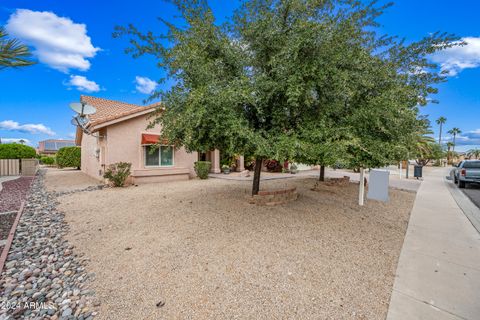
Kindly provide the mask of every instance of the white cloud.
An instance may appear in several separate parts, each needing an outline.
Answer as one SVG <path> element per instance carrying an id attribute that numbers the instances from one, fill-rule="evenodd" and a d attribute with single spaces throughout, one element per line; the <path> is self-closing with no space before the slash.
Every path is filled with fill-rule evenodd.
<path id="1" fill-rule="evenodd" d="M 21 139 L 22 140 L 24 141 L 24 144 L 26 144 L 30 145 L 31 143 L 32 142 L 28 139 L 24 138 L 1 138 L 1 142 L 4 143 L 20 143 Z"/>
<path id="2" fill-rule="evenodd" d="M 477 130 L 468 131 L 460 134 L 455 137 L 455 141 L 456 145 L 480 145 L 480 129 L 475 129 Z M 453 136 L 451 135 L 441 139 L 445 142 L 453 142 Z"/>
<path id="3" fill-rule="evenodd" d="M 91 38 L 87 34 L 86 24 L 74 23 L 71 19 L 58 16 L 52 12 L 42 11 L 33 11 L 26 9 L 17 9 L 10 17 L 6 25 L 7 32 L 11 35 L 34 47 L 34 52 L 40 61 L 55 69 L 66 72 L 70 69 L 78 69 L 84 71 L 90 69 L 90 62 L 86 59 L 94 57 L 99 48 L 94 47 L 91 42 Z"/>
<path id="4" fill-rule="evenodd" d="M 136 89 L 140 92 L 146 94 L 150 94 L 155 90 L 157 86 L 156 82 L 146 77 L 136 76 L 135 81 L 136 85 Z"/>
<path id="5" fill-rule="evenodd" d="M 461 39 L 466 43 L 466 45 L 453 47 L 436 53 L 432 56 L 432 61 L 439 64 L 442 70 L 443 71 L 447 71 L 449 76 L 455 76 L 464 69 L 480 67 L 480 37 L 466 37 Z"/>
<path id="6" fill-rule="evenodd" d="M 76 136 L 77 135 L 73 132 L 69 133 L 68 133 L 67 137 L 68 135 L 68 138 L 75 138 Z"/>
<path id="7" fill-rule="evenodd" d="M 51 129 L 47 127 L 43 124 L 22 124 L 22 125 L 17 122 L 10 120 L 6 120 L 4 121 L 0 121 L 0 130 L 13 131 L 23 132 L 33 134 L 46 134 L 52 136 L 56 134 Z"/>
<path id="8" fill-rule="evenodd" d="M 93 81 L 87 79 L 86 77 L 77 75 L 71 75 L 69 81 L 65 84 L 76 87 L 77 90 L 87 92 L 96 92 L 100 91 L 100 88 L 98 84 Z"/>

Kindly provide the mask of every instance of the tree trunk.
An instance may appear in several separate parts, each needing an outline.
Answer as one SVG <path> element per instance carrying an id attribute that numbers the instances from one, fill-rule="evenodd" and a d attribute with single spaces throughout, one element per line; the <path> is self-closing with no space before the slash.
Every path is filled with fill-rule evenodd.
<path id="1" fill-rule="evenodd" d="M 324 181 L 325 179 L 325 166 L 323 165 L 320 166 L 319 181 Z"/>
<path id="2" fill-rule="evenodd" d="M 257 158 L 255 161 L 254 175 L 252 189 L 252 196 L 258 194 L 260 186 L 260 178 L 263 161 L 263 159 L 261 158 Z"/>
<path id="3" fill-rule="evenodd" d="M 442 123 L 440 123 L 440 127 L 439 138 L 439 143 L 441 146 L 441 142 L 442 130 Z"/>

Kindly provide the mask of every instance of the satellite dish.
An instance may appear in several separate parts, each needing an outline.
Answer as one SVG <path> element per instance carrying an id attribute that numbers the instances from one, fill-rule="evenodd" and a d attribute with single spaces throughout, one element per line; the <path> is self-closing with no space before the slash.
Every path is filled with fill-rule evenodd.
<path id="1" fill-rule="evenodd" d="M 77 116 L 72 118 L 71 123 L 72 125 L 80 127 L 84 133 L 89 134 L 91 134 L 90 130 L 87 129 L 88 122 L 89 122 L 87 118 L 84 116 L 77 115 Z"/>
<path id="2" fill-rule="evenodd" d="M 87 104 L 79 103 L 75 102 L 77 103 L 72 103 L 70 104 L 70 108 L 81 116 L 93 114 L 97 111 L 96 110 L 93 106 Z"/>

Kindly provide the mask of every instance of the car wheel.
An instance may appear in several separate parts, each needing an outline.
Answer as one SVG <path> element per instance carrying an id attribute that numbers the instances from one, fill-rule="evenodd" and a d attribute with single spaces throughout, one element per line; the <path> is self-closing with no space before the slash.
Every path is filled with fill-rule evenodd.
<path id="1" fill-rule="evenodd" d="M 464 182 L 466 181 L 460 181 L 459 179 L 458 184 L 459 188 L 465 188 L 466 183 Z"/>

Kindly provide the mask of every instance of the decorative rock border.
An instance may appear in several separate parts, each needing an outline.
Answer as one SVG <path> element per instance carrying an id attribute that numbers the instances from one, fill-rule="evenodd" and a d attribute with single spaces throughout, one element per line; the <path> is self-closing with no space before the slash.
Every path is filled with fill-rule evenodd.
<path id="1" fill-rule="evenodd" d="M 0 320 L 23 318 L 24 319 L 67 319 L 90 320 L 97 314 L 96 310 L 100 303 L 89 286 L 90 281 L 95 278 L 95 274 L 86 272 L 85 265 L 89 259 L 78 254 L 71 244 L 64 237 L 70 227 L 64 222 L 64 214 L 56 209 L 57 202 L 55 193 L 46 191 L 44 187 L 44 173 L 42 169 L 35 179 L 18 224 L 5 266 L 0 276 Z"/>
<path id="2" fill-rule="evenodd" d="M 249 202 L 252 204 L 271 206 L 283 204 L 292 201 L 296 200 L 298 198 L 298 194 L 295 186 L 291 188 L 283 189 L 267 190 L 263 190 L 259 191 L 257 195 L 249 198 Z"/>
<path id="3" fill-rule="evenodd" d="M 22 214 L 25 202 L 23 200 L 22 202 L 18 211 L 17 211 L 15 220 L 12 226 L 11 227 L 10 232 L 6 240 L 6 242 L 0 255 L 0 274 L 2 271 L 4 266 L 7 259 L 8 253 L 9 251 L 14 238 L 15 232 L 16 229 Z"/>

